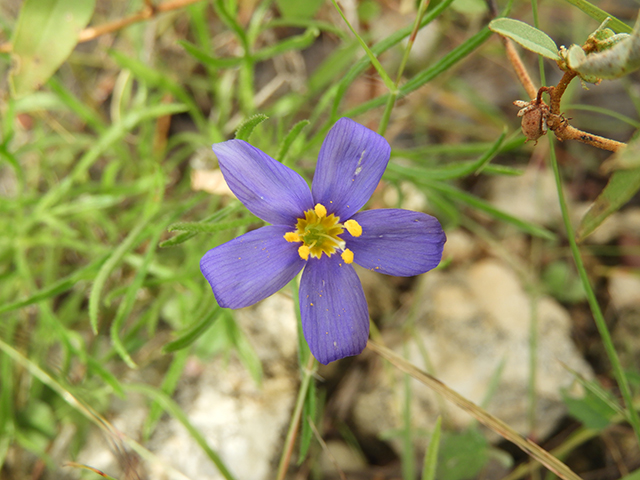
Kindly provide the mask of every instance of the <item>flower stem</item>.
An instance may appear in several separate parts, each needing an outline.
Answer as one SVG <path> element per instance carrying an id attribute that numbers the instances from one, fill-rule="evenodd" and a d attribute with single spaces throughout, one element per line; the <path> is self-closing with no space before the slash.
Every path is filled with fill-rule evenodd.
<path id="1" fill-rule="evenodd" d="M 566 203 L 562 186 L 562 181 L 552 139 L 550 138 L 551 145 L 550 156 L 556 182 L 559 202 L 566 231 L 571 250 L 580 278 L 586 293 L 588 302 L 601 338 L 611 365 L 620 390 L 628 411 L 628 420 L 633 429 L 640 445 L 640 419 L 634 406 L 631 392 L 627 378 L 624 372 L 603 315 L 588 277 L 580 252 L 571 223 L 568 208 Z"/>
<path id="2" fill-rule="evenodd" d="M 399 67 L 394 86 L 395 88 L 390 90 L 390 92 L 380 123 L 378 130 L 379 135 L 384 136 L 389 122 L 391 113 L 394 107 L 399 91 L 398 87 L 408 60 L 409 55 L 419 30 L 421 21 L 426 11 L 426 9 L 429 3 L 429 0 L 420 0 L 420 2 L 413 28 L 408 40 L 401 63 Z"/>
<path id="3" fill-rule="evenodd" d="M 305 369 L 303 373 L 303 377 L 298 394 L 293 414 L 285 440 L 283 452 L 278 468 L 276 479 L 280 480 L 284 479 L 289 465 L 300 423 L 301 416 L 308 389 L 316 368 L 315 359 L 312 355 L 309 355 L 308 361 Z"/>

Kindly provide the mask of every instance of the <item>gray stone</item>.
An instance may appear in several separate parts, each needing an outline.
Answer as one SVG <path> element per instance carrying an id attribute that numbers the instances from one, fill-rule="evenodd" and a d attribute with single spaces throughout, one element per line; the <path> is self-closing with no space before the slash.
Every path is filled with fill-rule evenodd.
<path id="1" fill-rule="evenodd" d="M 516 274 L 504 264 L 495 260 L 484 260 L 467 267 L 432 272 L 424 276 L 416 294 L 418 304 L 414 335 L 405 342 L 389 340 L 388 344 L 414 364 L 433 374 L 448 386 L 480 406 L 489 396 L 486 409 L 523 434 L 543 437 L 551 431 L 565 411 L 559 392 L 573 384 L 574 376 L 567 367 L 590 379 L 592 372 L 571 341 L 570 316 L 557 302 L 547 296 L 537 300 L 537 326 L 538 334 L 535 432 L 530 432 L 528 418 L 528 398 L 531 302 Z M 404 391 L 402 374 L 380 369 L 372 373 L 369 387 L 356 401 L 354 412 L 355 422 L 362 431 L 376 435 L 401 427 Z M 415 429 L 431 430 L 438 415 L 442 415 L 448 428 L 465 428 L 472 420 L 465 412 L 439 398 L 429 389 L 416 381 L 411 382 L 411 414 Z M 490 386 L 502 364 L 502 369 L 495 392 L 490 397 Z M 397 442 L 393 444 L 400 452 L 401 444 Z"/>

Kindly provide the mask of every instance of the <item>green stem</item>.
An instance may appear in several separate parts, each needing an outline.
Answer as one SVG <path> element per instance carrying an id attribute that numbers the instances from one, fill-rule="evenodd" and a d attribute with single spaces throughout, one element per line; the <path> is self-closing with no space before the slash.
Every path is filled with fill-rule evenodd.
<path id="1" fill-rule="evenodd" d="M 411 480 L 415 478 L 415 459 L 413 443 L 412 418 L 411 411 L 411 401 L 412 397 L 411 388 L 411 376 L 405 373 L 404 378 L 404 397 L 403 420 L 404 425 L 403 432 L 402 467 L 402 474 L 403 480 Z M 405 343 L 404 355 L 408 356 L 408 350 Z"/>
<path id="2" fill-rule="evenodd" d="M 529 340 L 529 369 L 528 390 L 529 402 L 528 411 L 529 437 L 535 440 L 537 436 L 536 431 L 537 379 L 538 349 L 538 291 L 531 291 L 529 295 L 530 301 L 530 317 Z"/>
<path id="3" fill-rule="evenodd" d="M 397 92 L 393 91 L 395 92 L 390 92 L 385 105 L 385 109 L 381 118 L 378 130 L 378 135 L 384 136 L 390 120 L 390 116 L 392 111 L 394 107 L 397 96 Z"/>
<path id="4" fill-rule="evenodd" d="M 284 479 L 289 465 L 299 426 L 302 412 L 310 382 L 315 372 L 315 358 L 310 354 L 308 360 L 296 402 L 294 410 L 287 434 L 285 439 L 283 453 L 278 468 L 276 479 L 280 480 Z"/>
<path id="5" fill-rule="evenodd" d="M 411 34 L 404 52 L 402 60 L 400 64 L 393 89 L 390 89 L 390 93 L 382 116 L 378 130 L 378 134 L 384 136 L 389 122 L 391 113 L 395 104 L 399 91 L 398 87 L 408 60 L 409 55 L 416 38 L 418 32 L 420 28 L 420 24 L 430 0 L 420 0 L 418 10 Z"/>
<path id="6" fill-rule="evenodd" d="M 572 254 L 596 324 L 620 390 L 628 411 L 628 420 L 633 429 L 640 445 L 640 419 L 634 406 L 631 391 L 608 329 L 603 315 L 589 280 L 575 237 L 563 191 L 561 177 L 552 139 L 550 137 L 551 146 L 550 155 L 554 173 L 562 215 Z"/>
<path id="7" fill-rule="evenodd" d="M 396 88 L 393 82 L 380 63 L 375 55 L 370 49 L 366 43 L 362 38 L 355 30 L 344 14 L 342 10 L 336 1 L 337 0 L 331 0 L 334 6 L 343 20 L 354 35 L 355 36 L 369 58 L 374 67 L 390 92 L 394 92 Z"/>

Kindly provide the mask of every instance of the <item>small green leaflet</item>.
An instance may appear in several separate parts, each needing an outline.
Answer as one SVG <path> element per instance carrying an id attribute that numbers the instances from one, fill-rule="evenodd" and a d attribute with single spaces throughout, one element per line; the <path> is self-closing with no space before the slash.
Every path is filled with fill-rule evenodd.
<path id="1" fill-rule="evenodd" d="M 558 48 L 554 41 L 545 33 L 523 22 L 514 19 L 506 18 L 498 18 L 489 23 L 489 29 L 496 33 L 509 38 L 513 40 L 525 48 L 545 57 L 557 61 L 561 59 L 558 53 Z"/>
<path id="2" fill-rule="evenodd" d="M 260 113 L 252 116 L 245 120 L 238 128 L 234 137 L 241 140 L 248 141 L 255 128 L 261 123 L 269 118 L 265 115 Z"/>
<path id="3" fill-rule="evenodd" d="M 640 188 L 640 168 L 615 171 L 610 178 L 608 184 L 596 199 L 582 219 L 577 234 L 578 240 L 582 241 L 596 229 L 610 215 L 618 210 L 635 195 Z"/>
<path id="4" fill-rule="evenodd" d="M 586 54 L 580 46 L 572 45 L 568 50 L 566 56 L 568 65 L 573 71 L 578 72 L 583 79 L 591 78 L 602 79 L 615 79 L 628 74 L 640 68 L 640 14 L 631 35 L 627 35 L 605 50 Z"/>

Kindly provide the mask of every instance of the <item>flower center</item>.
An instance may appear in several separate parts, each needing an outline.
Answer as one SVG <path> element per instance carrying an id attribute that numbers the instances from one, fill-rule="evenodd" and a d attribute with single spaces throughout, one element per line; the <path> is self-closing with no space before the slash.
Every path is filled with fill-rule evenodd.
<path id="1" fill-rule="evenodd" d="M 329 257 L 338 250 L 343 250 L 342 257 L 345 263 L 353 263 L 353 254 L 349 249 L 345 249 L 345 241 L 339 237 L 346 228 L 352 236 L 361 236 L 362 229 L 356 221 L 349 220 L 343 224 L 339 223 L 340 218 L 333 214 L 327 215 L 327 209 L 321 204 L 317 204 L 314 209 L 305 211 L 304 218 L 298 218 L 295 231 L 285 233 L 284 238 L 289 242 L 303 242 L 298 251 L 300 257 L 306 261 L 310 256 L 320 259 L 323 253 Z"/>

